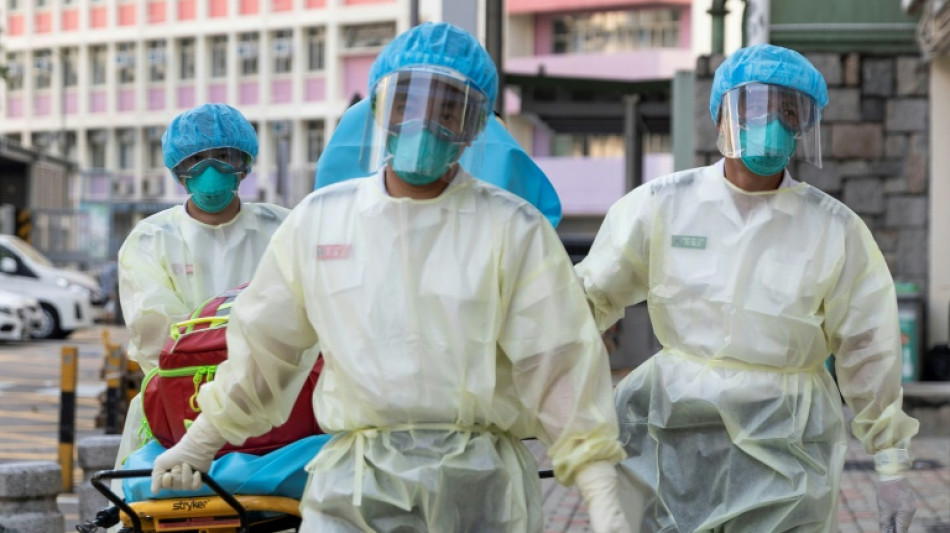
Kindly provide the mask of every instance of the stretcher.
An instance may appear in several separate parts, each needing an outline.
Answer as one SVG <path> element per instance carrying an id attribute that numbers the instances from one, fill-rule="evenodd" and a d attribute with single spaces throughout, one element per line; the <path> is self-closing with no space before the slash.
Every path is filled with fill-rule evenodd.
<path id="1" fill-rule="evenodd" d="M 194 533 L 274 533 L 287 531 L 296 532 L 300 522 L 299 500 L 281 496 L 247 495 L 231 495 L 208 474 L 201 473 L 203 482 L 214 491 L 215 495 L 186 496 L 128 503 L 113 492 L 104 481 L 114 479 L 121 479 L 151 476 L 151 470 L 146 469 L 130 470 L 110 470 L 97 472 L 91 479 L 91 484 L 118 509 L 118 522 L 122 523 L 121 533 L 189 532 Z M 108 524 L 95 524 L 95 527 L 108 527 Z M 77 525 L 77 531 L 84 531 Z"/>
<path id="2" fill-rule="evenodd" d="M 297 532 L 300 523 L 299 498 L 268 494 L 234 494 L 216 481 L 212 475 L 201 473 L 203 482 L 211 490 L 199 495 L 185 495 L 135 501 L 126 501 L 112 490 L 107 482 L 116 479 L 146 478 L 145 484 L 150 484 L 151 468 L 133 468 L 126 470 L 104 470 L 92 475 L 91 484 L 115 506 L 102 510 L 93 521 L 75 526 L 79 533 L 94 533 L 101 527 L 106 529 L 121 522 L 120 533 L 163 533 L 167 532 L 190 533 L 272 533 Z M 543 479 L 553 478 L 553 470 L 539 470 L 539 477 Z M 131 491 L 126 487 L 127 494 L 131 495 L 142 490 Z"/>

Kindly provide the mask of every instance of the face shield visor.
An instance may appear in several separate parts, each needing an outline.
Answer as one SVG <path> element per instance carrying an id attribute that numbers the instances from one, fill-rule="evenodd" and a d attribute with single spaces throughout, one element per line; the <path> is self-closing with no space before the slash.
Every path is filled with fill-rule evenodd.
<path id="1" fill-rule="evenodd" d="M 742 159 L 744 164 L 752 171 L 761 175 L 772 175 L 784 169 L 792 157 L 821 168 L 820 133 L 820 109 L 813 98 L 797 90 L 785 87 L 760 83 L 752 83 L 733 88 L 724 94 L 720 111 L 718 147 L 725 157 Z"/>
<path id="2" fill-rule="evenodd" d="M 371 98 L 371 110 L 365 126 L 361 165 L 365 172 L 374 172 L 388 162 L 398 176 L 409 183 L 419 185 L 431 183 L 443 176 L 458 160 L 463 150 L 478 164 L 483 153 L 482 141 L 476 142 L 491 110 L 488 98 L 464 76 L 451 69 L 427 66 L 398 71 L 381 78 L 374 88 Z M 468 168 L 474 175 L 479 170 Z"/>

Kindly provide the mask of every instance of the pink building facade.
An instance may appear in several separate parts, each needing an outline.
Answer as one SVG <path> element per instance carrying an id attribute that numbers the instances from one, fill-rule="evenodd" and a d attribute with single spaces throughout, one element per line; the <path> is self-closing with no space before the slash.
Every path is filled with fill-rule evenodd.
<path id="1" fill-rule="evenodd" d="M 257 128 L 261 148 L 251 177 L 241 186 L 248 199 L 293 204 L 312 189 L 315 164 L 337 120 L 355 96 L 365 96 L 368 70 L 379 49 L 409 25 L 405 0 L 41 0 L 0 0 L 4 63 L 11 67 L 11 81 L 0 86 L 0 134 L 25 146 L 54 152 L 78 161 L 81 168 L 118 175 L 112 201 L 155 206 L 178 203 L 185 193 L 164 167 L 161 156 L 161 134 L 173 117 L 184 110 L 205 102 L 225 102 L 239 108 Z M 278 183 L 278 165 L 282 164 L 291 183 Z"/>
<path id="2" fill-rule="evenodd" d="M 677 70 L 693 70 L 691 43 L 691 2 L 687 0 L 646 1 L 642 0 L 508 0 L 508 53 L 504 68 L 508 81 L 505 109 L 510 128 L 549 176 L 560 195 L 566 222 L 573 217 L 599 217 L 630 188 L 626 162 L 631 147 L 624 136 L 624 98 L 636 94 L 645 107 L 663 106 L 663 82 L 670 82 Z M 652 127 L 641 132 L 641 182 L 673 170 L 669 124 L 660 119 L 648 121 Z"/>

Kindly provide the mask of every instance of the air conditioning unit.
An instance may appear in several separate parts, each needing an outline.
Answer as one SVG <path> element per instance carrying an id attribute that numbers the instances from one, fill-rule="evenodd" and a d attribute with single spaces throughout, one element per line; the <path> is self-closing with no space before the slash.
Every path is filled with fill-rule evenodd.
<path id="1" fill-rule="evenodd" d="M 52 138 L 51 134 L 47 132 L 43 132 L 34 136 L 34 145 L 40 148 L 46 148 L 50 146 Z"/>
<path id="2" fill-rule="evenodd" d="M 290 132 L 290 125 L 289 121 L 281 120 L 283 121 L 276 121 L 272 123 L 272 129 L 273 133 L 277 136 L 282 136 Z"/>
<path id="3" fill-rule="evenodd" d="M 238 57 L 243 59 L 248 58 L 246 59 L 257 57 L 258 51 L 258 42 L 239 42 L 237 46 L 237 53 Z"/>
<path id="4" fill-rule="evenodd" d="M 133 192 L 133 183 L 130 181 L 123 180 L 121 181 L 115 181 L 113 184 L 113 196 L 116 197 L 127 198 L 132 196 Z"/>
<path id="5" fill-rule="evenodd" d="M 163 127 L 159 126 L 150 126 L 145 128 L 145 135 L 148 140 L 158 140 L 162 138 L 163 132 Z"/>
<path id="6" fill-rule="evenodd" d="M 164 195 L 164 174 L 158 173 L 159 174 L 146 175 L 143 180 L 142 186 L 143 186 L 142 190 L 143 196 L 150 197 L 159 197 Z"/>
<path id="7" fill-rule="evenodd" d="M 147 51 L 147 60 L 149 65 L 161 65 L 165 63 L 166 59 L 165 48 L 154 48 Z"/>
<path id="8" fill-rule="evenodd" d="M 280 58 L 289 57 L 292 52 L 292 43 L 290 39 L 285 38 L 281 39 L 278 39 L 273 42 L 273 51 L 274 57 Z"/>
<path id="9" fill-rule="evenodd" d="M 92 143 L 97 144 L 106 144 L 108 137 L 108 133 L 104 130 L 95 130 L 90 134 L 89 139 Z"/>
<path id="10" fill-rule="evenodd" d="M 39 57 L 34 60 L 34 67 L 39 70 L 44 70 L 48 71 L 52 69 L 52 63 L 50 57 Z"/>
<path id="11" fill-rule="evenodd" d="M 130 52 L 116 52 L 116 65 L 121 68 L 129 68 L 134 67 L 135 63 L 135 58 L 134 53 Z"/>

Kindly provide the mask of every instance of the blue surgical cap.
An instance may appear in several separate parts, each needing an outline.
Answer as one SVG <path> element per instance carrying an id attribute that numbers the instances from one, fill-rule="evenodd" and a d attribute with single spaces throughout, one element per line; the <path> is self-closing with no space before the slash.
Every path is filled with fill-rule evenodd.
<path id="1" fill-rule="evenodd" d="M 498 78 L 496 68 L 489 54 L 473 36 L 464 30 L 453 25 L 443 22 L 435 23 L 429 22 L 414 27 L 398 36 L 379 53 L 370 70 L 369 77 L 369 94 L 373 94 L 373 88 L 381 78 L 391 73 L 408 67 L 429 65 L 450 68 L 464 75 L 489 98 L 489 103 L 493 107 L 498 91 Z"/>
<path id="2" fill-rule="evenodd" d="M 827 86 L 823 76 L 804 56 L 793 50 L 768 44 L 760 44 L 739 49 L 725 60 L 716 70 L 712 86 L 710 101 L 710 111 L 713 121 L 717 123 L 722 99 L 726 92 L 736 87 L 755 82 L 782 86 L 798 90 L 814 99 L 821 109 L 828 104 Z"/>
<path id="3" fill-rule="evenodd" d="M 174 118 L 162 136 L 163 162 L 170 170 L 187 157 L 201 151 L 216 148 L 234 148 L 244 152 L 255 158 L 258 152 L 258 140 L 254 128 L 238 110 L 226 104 L 214 103 L 207 103 L 184 112 Z"/>
<path id="4" fill-rule="evenodd" d="M 460 159 L 460 165 L 467 170 L 477 168 L 476 178 L 505 189 L 532 204 L 556 227 L 562 216 L 561 205 L 557 192 L 544 173 L 497 119 L 492 115 L 475 143 L 483 143 L 484 151 L 478 164 L 474 164 L 470 151 L 464 151 Z M 349 179 L 367 176 L 360 164 L 360 152 L 363 142 L 363 129 L 370 111 L 370 99 L 363 99 L 345 111 L 318 160 L 315 181 L 315 189 Z"/>

